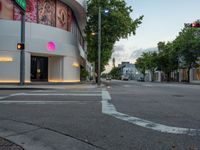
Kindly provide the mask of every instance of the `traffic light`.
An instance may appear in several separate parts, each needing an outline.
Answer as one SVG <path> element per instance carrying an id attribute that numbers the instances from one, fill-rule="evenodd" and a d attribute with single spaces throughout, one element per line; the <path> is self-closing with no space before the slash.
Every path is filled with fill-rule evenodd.
<path id="1" fill-rule="evenodd" d="M 192 23 L 191 26 L 193 28 L 200 28 L 200 23 Z"/>
<path id="2" fill-rule="evenodd" d="M 23 43 L 17 43 L 17 49 L 20 50 L 24 50 L 25 47 Z"/>

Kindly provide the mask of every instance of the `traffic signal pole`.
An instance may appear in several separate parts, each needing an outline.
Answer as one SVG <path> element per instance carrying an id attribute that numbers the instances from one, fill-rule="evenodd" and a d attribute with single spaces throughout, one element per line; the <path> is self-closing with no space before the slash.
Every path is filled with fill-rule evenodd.
<path id="1" fill-rule="evenodd" d="M 20 85 L 24 85 L 25 83 L 25 48 L 21 50 L 20 53 Z M 22 11 L 21 9 L 21 43 L 25 45 L 25 11 Z"/>

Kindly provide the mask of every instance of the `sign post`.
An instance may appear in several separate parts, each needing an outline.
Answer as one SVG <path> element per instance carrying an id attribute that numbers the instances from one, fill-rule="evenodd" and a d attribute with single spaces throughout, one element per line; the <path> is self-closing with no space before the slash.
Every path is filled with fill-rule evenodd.
<path id="1" fill-rule="evenodd" d="M 21 48 L 20 55 L 20 85 L 24 85 L 25 81 L 25 17 L 26 8 L 26 4 L 25 0 L 15 0 L 16 5 L 19 7 L 21 14 L 21 44 L 23 44 L 24 46 L 22 50 Z"/>

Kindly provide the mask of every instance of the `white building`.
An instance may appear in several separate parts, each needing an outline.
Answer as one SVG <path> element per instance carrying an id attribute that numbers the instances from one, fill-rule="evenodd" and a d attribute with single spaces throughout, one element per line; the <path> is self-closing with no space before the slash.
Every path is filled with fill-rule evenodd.
<path id="1" fill-rule="evenodd" d="M 84 0 L 26 0 L 27 6 L 26 18 L 25 43 L 25 82 L 27 83 L 36 81 L 57 82 L 80 82 L 80 68 L 86 67 L 86 56 L 84 35 L 83 30 L 86 23 L 86 4 Z M 18 9 L 11 0 L 0 0 L 1 5 L 0 14 L 0 83 L 18 83 L 20 78 L 20 50 L 17 50 L 17 43 L 20 43 L 20 13 Z"/>
<path id="2" fill-rule="evenodd" d="M 136 69 L 135 64 L 133 64 L 129 62 L 123 62 L 118 66 L 120 69 L 121 75 L 128 75 L 129 77 L 129 79 L 133 80 L 137 80 L 138 79 L 142 76 L 140 72 Z"/>

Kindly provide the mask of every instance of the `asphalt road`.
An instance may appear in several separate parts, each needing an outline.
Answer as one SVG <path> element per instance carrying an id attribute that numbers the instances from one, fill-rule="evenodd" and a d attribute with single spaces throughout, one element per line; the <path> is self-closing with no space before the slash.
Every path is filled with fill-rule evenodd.
<path id="1" fill-rule="evenodd" d="M 76 89 L 36 90 L 0 91 L 0 136 L 8 139 L 22 146 L 28 150 L 118 150 L 200 150 L 200 90 L 200 85 L 169 84 L 149 83 L 127 81 L 113 81 L 104 81 L 105 87 L 84 89 L 74 88 Z"/>

